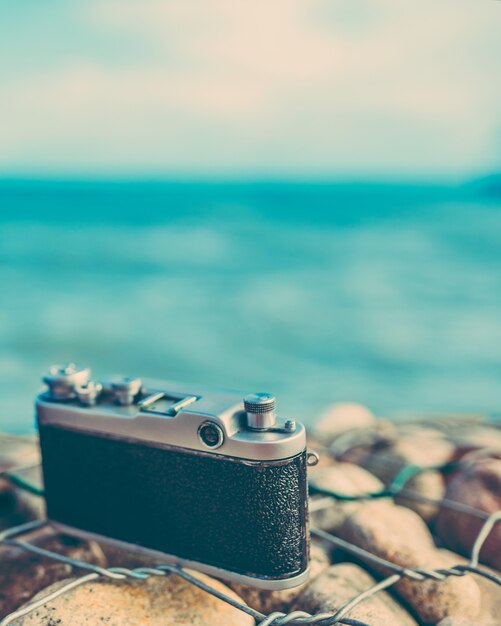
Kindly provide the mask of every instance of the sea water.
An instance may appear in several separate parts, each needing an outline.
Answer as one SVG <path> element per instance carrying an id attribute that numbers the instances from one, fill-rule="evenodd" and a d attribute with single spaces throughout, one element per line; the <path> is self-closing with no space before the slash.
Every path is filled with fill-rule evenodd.
<path id="1" fill-rule="evenodd" d="M 39 387 L 40 374 L 53 362 L 76 361 L 91 366 L 98 377 L 117 372 L 255 391 L 271 391 L 277 396 L 280 413 L 311 423 L 329 403 L 347 401 L 363 402 L 378 414 L 466 411 L 498 411 L 501 406 L 501 199 L 481 186 L 266 183 L 54 182 L 2 181 L 0 189 L 0 430 L 18 433 L 33 432 L 33 398 Z"/>

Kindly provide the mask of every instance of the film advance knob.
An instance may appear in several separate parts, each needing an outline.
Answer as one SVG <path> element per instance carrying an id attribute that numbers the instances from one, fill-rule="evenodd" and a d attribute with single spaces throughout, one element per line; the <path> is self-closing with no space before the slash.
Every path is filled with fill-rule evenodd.
<path id="1" fill-rule="evenodd" d="M 86 384 L 89 380 L 91 372 L 89 368 L 79 366 L 73 363 L 62 365 L 54 365 L 50 367 L 48 373 L 43 376 L 43 382 L 48 385 L 51 397 L 58 400 L 65 400 L 75 398 L 75 391 L 76 387 Z"/>
<path id="2" fill-rule="evenodd" d="M 111 382 L 111 388 L 114 394 L 116 402 L 120 405 L 124 406 L 133 404 L 135 398 L 140 392 L 142 384 L 142 380 L 139 378 L 134 378 L 125 376 L 116 378 Z"/>
<path id="3" fill-rule="evenodd" d="M 244 396 L 244 407 L 247 414 L 247 426 L 252 429 L 257 430 L 265 430 L 274 427 L 276 422 L 275 405 L 275 397 L 268 393 L 255 393 Z"/>
<path id="4" fill-rule="evenodd" d="M 75 392 L 81 404 L 85 406 L 94 406 L 103 388 L 101 383 L 93 381 L 88 381 L 88 382 L 75 388 Z"/>

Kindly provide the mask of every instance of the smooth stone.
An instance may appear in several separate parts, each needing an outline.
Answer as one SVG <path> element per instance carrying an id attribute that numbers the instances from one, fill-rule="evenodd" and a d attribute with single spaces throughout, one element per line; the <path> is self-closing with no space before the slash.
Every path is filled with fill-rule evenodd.
<path id="1" fill-rule="evenodd" d="M 440 509 L 440 503 L 444 497 L 446 488 L 444 478 L 442 474 L 435 470 L 425 470 L 417 474 L 406 482 L 404 487 L 405 491 L 395 496 L 395 502 L 414 511 L 429 524 L 436 518 Z M 420 500 L 421 497 L 435 501 L 433 502 Z"/>
<path id="2" fill-rule="evenodd" d="M 364 429 L 376 426 L 377 420 L 373 413 L 363 405 L 354 403 L 338 403 L 328 407 L 318 420 L 314 428 L 313 434 L 319 441 L 328 446 L 333 442 L 335 438 L 344 433 L 356 429 Z"/>
<path id="3" fill-rule="evenodd" d="M 421 434 L 417 431 L 414 435 L 408 435 L 400 437 L 385 447 L 380 448 L 375 450 L 362 461 L 362 465 L 385 482 L 390 482 L 403 467 L 413 465 L 423 468 L 434 468 L 443 466 L 453 459 L 455 447 L 439 433 L 432 434 L 429 430 Z"/>
<path id="4" fill-rule="evenodd" d="M 104 624 L 108 626 L 165 626 L 169 624 L 177 626 L 254 626 L 255 622 L 251 616 L 202 590 L 178 576 L 170 575 L 163 577 L 154 577 L 141 581 L 118 581 L 110 582 L 102 579 L 98 582 L 86 583 L 47 603 L 41 608 L 12 622 L 16 626 L 96 626 Z M 205 583 L 236 600 L 241 601 L 236 594 L 220 582 L 202 574 L 190 572 Z M 57 589 L 63 583 L 57 583 L 40 593 L 39 597 Z"/>
<path id="5" fill-rule="evenodd" d="M 19 547 L 0 543 L 0 617 L 4 616 L 28 600 L 42 589 L 73 574 L 74 570 L 71 566 L 27 551 Z M 96 542 L 89 542 L 77 540 L 66 536 L 58 535 L 50 528 L 46 527 L 18 537 L 17 539 L 34 544 L 39 547 L 100 566 L 106 566 L 106 561 L 102 551 Z"/>
<path id="6" fill-rule="evenodd" d="M 473 451 L 485 449 L 501 451 L 501 429 L 481 424 L 473 425 L 458 425 L 456 429 L 450 434 L 450 438 L 456 449 L 456 458 L 461 458 L 465 455 Z"/>
<path id="7" fill-rule="evenodd" d="M 382 449 L 375 450 L 360 461 L 362 466 L 375 475 L 389 486 L 400 472 L 405 468 L 412 465 L 422 468 L 431 468 L 417 473 L 408 480 L 404 486 L 410 493 L 395 496 L 397 503 L 407 507 L 419 514 L 425 521 L 430 522 L 437 516 L 439 509 L 439 503 L 445 495 L 445 482 L 441 473 L 433 468 L 443 466 L 453 458 L 454 448 L 452 444 L 443 437 L 441 433 L 427 428 L 422 431 L 416 430 L 415 434 L 408 433 Z M 427 502 L 419 500 L 420 496 L 429 499 L 437 502 Z M 417 496 L 412 498 L 412 492 Z"/>
<path id="8" fill-rule="evenodd" d="M 447 617 L 441 620 L 436 626 L 488 626 L 483 622 L 477 620 L 473 621 L 469 619 L 464 619 L 461 617 Z"/>
<path id="9" fill-rule="evenodd" d="M 501 611 L 501 592 L 499 586 L 484 577 L 479 576 L 475 576 L 475 580 L 480 589 L 481 597 L 481 614 L 476 618 L 474 622 L 466 620 L 470 624 L 475 623 L 476 626 L 499 626 Z M 465 564 L 469 561 L 464 557 L 446 549 L 439 549 L 440 552 L 446 562 L 452 567 L 458 565 Z M 482 568 L 493 574 L 500 574 L 487 566 L 482 566 Z M 462 618 L 446 618 L 452 620 L 456 620 L 459 622 Z"/>
<path id="10" fill-rule="evenodd" d="M 342 538 L 376 555 L 405 568 L 416 568 L 435 569 L 450 565 L 435 547 L 432 537 L 426 525 L 418 515 L 409 509 L 387 502 L 375 501 L 366 503 L 355 511 L 345 522 L 338 532 Z M 414 581 L 408 578 L 404 578 L 394 586 L 394 590 L 411 606 L 421 621 L 427 624 L 433 624 L 448 616 L 459 616 L 469 618 L 476 618 L 480 611 L 480 589 L 472 577 L 459 577 L 450 577 L 443 581 L 430 580 Z M 392 573 L 388 568 L 367 562 L 367 567 L 388 576 Z"/>
<path id="11" fill-rule="evenodd" d="M 332 466 L 316 472 L 313 477 L 314 484 L 320 488 L 348 495 L 362 495 L 380 491 L 383 487 L 383 483 L 368 471 L 351 463 L 340 462 Z M 332 499 L 330 506 L 314 511 L 315 503 L 325 496 L 318 495 L 313 497 L 310 505 L 313 510 L 310 515 L 312 526 L 335 533 L 344 521 L 361 503 L 357 502 L 348 502 Z"/>
<path id="12" fill-rule="evenodd" d="M 28 493 L 16 487 L 8 478 L 0 476 L 0 530 L 21 524 L 38 518 L 44 515 L 44 506 L 43 499 Z M 21 475 L 29 481 L 40 482 L 39 469 L 34 467 L 40 464 L 40 454 L 36 438 L 30 437 L 22 437 L 0 434 L 0 472 L 7 471 L 15 471 L 19 468 L 27 467 L 31 469 L 19 471 Z"/>
<path id="13" fill-rule="evenodd" d="M 269 614 L 275 611 L 286 612 L 299 594 L 312 583 L 313 580 L 329 567 L 330 563 L 329 555 L 322 547 L 314 543 L 311 545 L 310 558 L 310 576 L 307 582 L 292 589 L 273 591 L 269 591 L 260 589 L 247 585 L 235 583 L 228 583 L 235 592 L 251 607 L 265 614 Z"/>
<path id="14" fill-rule="evenodd" d="M 395 441 L 396 435 L 396 430 L 395 425 L 387 420 L 379 419 L 375 427 L 368 429 L 361 429 L 349 431 L 335 440 L 330 447 L 332 455 L 339 461 L 352 463 L 360 466 L 366 458 L 377 450 L 386 449 Z"/>
<path id="15" fill-rule="evenodd" d="M 20 467 L 37 464 L 40 462 L 40 454 L 36 437 L 26 437 L 10 435 L 0 433 L 0 471 L 9 470 Z"/>
<path id="16" fill-rule="evenodd" d="M 446 499 L 466 505 L 482 511 L 489 515 L 501 509 L 501 459 L 491 458 L 484 458 L 467 465 L 454 476 L 447 488 Z M 474 543 L 483 525 L 483 520 L 471 515 L 451 509 L 443 505 L 440 510 L 436 525 L 436 532 L 448 547 L 463 554 L 469 556 Z M 484 544 L 480 554 L 481 561 L 501 570 L 501 522 L 498 522 L 491 531 Z"/>
<path id="17" fill-rule="evenodd" d="M 357 565 L 350 563 L 341 563 L 332 566 L 315 579 L 297 598 L 291 609 L 307 611 L 313 615 L 326 612 L 334 613 L 348 601 L 375 584 L 375 580 L 363 569 Z M 381 591 L 364 600 L 350 611 L 345 617 L 362 621 L 373 626 L 416 626 L 416 622 L 386 591 Z"/>

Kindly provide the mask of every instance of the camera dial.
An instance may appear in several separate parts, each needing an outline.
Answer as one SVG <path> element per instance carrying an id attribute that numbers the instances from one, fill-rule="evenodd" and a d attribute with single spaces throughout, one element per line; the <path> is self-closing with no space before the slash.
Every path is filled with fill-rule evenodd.
<path id="1" fill-rule="evenodd" d="M 78 398 L 81 404 L 85 406 L 94 406 L 103 388 L 101 383 L 93 381 L 89 381 L 84 384 L 76 387 L 75 391 Z"/>
<path id="2" fill-rule="evenodd" d="M 134 378 L 125 376 L 114 378 L 111 382 L 111 389 L 114 395 L 117 404 L 124 406 L 133 404 L 136 397 L 140 392 L 142 384 L 142 380 L 139 378 Z"/>
<path id="3" fill-rule="evenodd" d="M 91 372 L 89 368 L 79 366 L 73 363 L 61 365 L 53 365 L 49 370 L 47 374 L 43 376 L 43 382 L 47 384 L 49 388 L 49 392 L 52 398 L 58 400 L 66 400 L 74 398 L 76 394 L 75 389 L 79 386 L 86 384 L 90 377 Z"/>
<path id="4" fill-rule="evenodd" d="M 246 395 L 243 400 L 245 410 L 247 414 L 247 427 L 254 430 L 264 430 L 275 427 L 276 419 L 275 407 L 276 401 L 274 396 L 268 393 L 261 392 Z"/>

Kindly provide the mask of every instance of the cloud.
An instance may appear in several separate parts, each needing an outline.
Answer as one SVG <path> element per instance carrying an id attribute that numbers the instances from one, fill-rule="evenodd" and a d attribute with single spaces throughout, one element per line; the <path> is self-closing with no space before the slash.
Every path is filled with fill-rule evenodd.
<path id="1" fill-rule="evenodd" d="M 19 74 L 3 69 L 0 128 L 0 168 L 9 169 L 210 173 L 331 174 L 466 174 L 499 165 L 501 158 L 494 138 L 500 125 L 501 95 L 497 82 L 500 45 L 495 17 L 501 7 L 458 0 L 395 3 L 391 0 L 280 0 L 247 4 L 222 0 L 205 3 L 193 0 L 173 1 L 104 0 L 72 3 L 72 14 L 64 19 L 74 28 L 59 36 L 80 43 L 62 56 L 43 51 L 44 64 L 35 71 L 25 66 Z"/>

